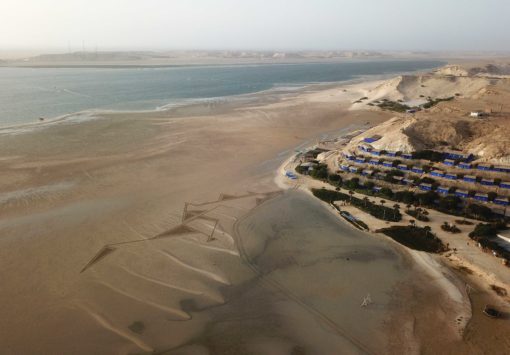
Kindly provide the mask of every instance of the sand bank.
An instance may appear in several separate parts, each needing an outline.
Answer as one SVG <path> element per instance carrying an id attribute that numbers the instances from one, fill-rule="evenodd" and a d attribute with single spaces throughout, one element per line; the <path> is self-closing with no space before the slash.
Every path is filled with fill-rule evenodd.
<path id="1" fill-rule="evenodd" d="M 277 189 L 273 182 L 273 172 L 296 147 L 316 141 L 325 131 L 333 134 L 350 125 L 382 122 L 388 115 L 381 113 L 349 113 L 345 92 L 340 88 L 331 88 L 324 92 L 301 92 L 277 97 L 263 96 L 247 105 L 231 102 L 174 108 L 168 111 L 104 114 L 98 119 L 47 125 L 41 130 L 27 130 L 17 135 L 5 134 L 0 137 L 0 202 L 0 234 L 1 300 L 0 342 L 5 353 L 27 354 L 40 353 L 106 354 L 143 352 L 149 349 L 166 350 L 180 347 L 203 334 L 215 308 L 225 303 L 235 303 L 236 297 L 228 292 L 232 287 L 249 281 L 254 275 L 241 261 L 232 235 L 234 222 L 269 196 L 259 194 Z M 99 258 L 82 271 L 97 254 Z M 301 314 L 304 322 L 311 315 Z M 187 202 L 196 203 L 183 210 Z"/>

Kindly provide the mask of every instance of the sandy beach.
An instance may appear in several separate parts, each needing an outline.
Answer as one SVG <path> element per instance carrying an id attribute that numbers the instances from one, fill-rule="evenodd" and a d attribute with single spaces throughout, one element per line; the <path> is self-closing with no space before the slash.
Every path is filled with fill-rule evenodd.
<path id="1" fill-rule="evenodd" d="M 102 354 L 160 351 L 179 347 L 202 332 L 208 321 L 208 314 L 188 310 L 225 303 L 225 289 L 247 277 L 231 234 L 232 222 L 257 204 L 260 195 L 215 209 L 213 217 L 193 219 L 187 227 L 181 226 L 185 204 L 217 201 L 220 194 L 241 195 L 278 190 L 273 181 L 274 170 L 298 147 L 316 140 L 327 131 L 336 134 L 347 127 L 381 122 L 389 116 L 382 113 L 349 113 L 345 102 L 351 98 L 340 88 L 320 92 L 300 93 L 277 100 L 264 97 L 247 107 L 237 107 L 233 104 L 215 105 L 199 105 L 167 111 L 131 114 L 110 114 L 98 119 L 76 123 L 64 122 L 16 135 L 6 134 L 0 138 L 1 161 L 0 222 L 2 302 L 1 343 L 9 354 L 49 353 Z M 81 272 L 105 245 L 139 240 L 116 249 Z M 215 218 L 220 220 L 217 230 L 209 241 Z M 164 234 L 168 236 L 148 242 L 142 240 Z M 204 212 L 202 207 L 194 207 L 195 213 Z"/>
<path id="2" fill-rule="evenodd" d="M 311 197 L 296 191 L 283 193 L 274 178 L 281 164 L 298 150 L 325 138 L 334 137 L 386 121 L 392 114 L 373 111 L 349 110 L 351 103 L 380 82 L 374 82 L 317 90 L 307 90 L 279 96 L 263 94 L 256 100 L 193 105 L 157 112 L 102 114 L 95 119 L 80 122 L 62 121 L 18 134 L 0 135 L 0 232 L 1 302 L 0 341 L 6 354 L 127 354 L 140 353 L 195 354 L 262 353 L 266 354 L 409 353 L 431 353 L 444 346 L 452 350 L 463 341 L 452 319 L 444 287 L 430 282 L 435 276 L 424 272 L 405 249 L 381 237 L 359 232 L 338 219 Z M 359 304 L 369 291 L 375 303 L 363 314 Z M 465 350 L 476 354 L 476 345 Z M 474 343 L 484 341 L 474 335 Z"/>

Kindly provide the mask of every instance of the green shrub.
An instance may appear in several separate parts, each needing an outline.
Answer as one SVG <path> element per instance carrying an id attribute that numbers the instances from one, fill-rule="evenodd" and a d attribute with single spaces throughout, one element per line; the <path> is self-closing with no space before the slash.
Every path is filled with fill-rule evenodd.
<path id="1" fill-rule="evenodd" d="M 447 251 L 448 249 L 437 236 L 432 233 L 429 227 L 419 228 L 421 227 L 407 226 L 394 226 L 382 229 L 377 231 L 386 235 L 398 242 L 412 249 L 432 253 L 441 253 Z"/>

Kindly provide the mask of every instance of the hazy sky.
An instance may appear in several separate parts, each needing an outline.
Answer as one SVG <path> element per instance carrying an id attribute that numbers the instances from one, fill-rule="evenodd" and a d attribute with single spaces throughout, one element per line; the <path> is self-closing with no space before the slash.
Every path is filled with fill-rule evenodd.
<path id="1" fill-rule="evenodd" d="M 510 50 L 510 0 L 0 0 L 0 50 L 36 48 L 67 49 L 69 42 L 72 50 L 81 50 L 83 41 L 87 50 L 93 50 L 97 44 L 99 50 L 114 49 L 349 49 L 402 50 Z"/>

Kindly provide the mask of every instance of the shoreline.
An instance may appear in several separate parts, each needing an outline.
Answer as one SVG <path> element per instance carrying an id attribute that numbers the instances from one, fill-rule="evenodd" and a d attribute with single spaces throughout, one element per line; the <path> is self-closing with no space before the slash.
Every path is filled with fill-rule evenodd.
<path id="1" fill-rule="evenodd" d="M 350 79 L 338 81 L 322 82 L 282 83 L 274 84 L 273 87 L 257 91 L 225 96 L 219 96 L 199 98 L 183 98 L 161 104 L 151 108 L 133 110 L 90 108 L 73 112 L 66 113 L 51 117 L 44 117 L 44 121 L 38 121 L 35 119 L 31 122 L 8 124 L 0 125 L 0 134 L 17 134 L 36 129 L 44 129 L 50 127 L 54 124 L 65 123 L 73 123 L 73 118 L 84 116 L 88 116 L 88 119 L 96 119 L 111 115 L 126 114 L 126 115 L 143 113 L 148 114 L 162 112 L 170 112 L 176 109 L 191 107 L 199 105 L 209 104 L 219 102 L 233 102 L 246 100 L 255 102 L 262 101 L 270 96 L 284 97 L 288 95 L 300 95 L 304 93 L 315 92 L 319 92 L 331 89 L 340 88 L 358 85 L 369 85 L 376 82 L 387 80 L 399 75 L 406 75 L 424 73 L 441 67 L 445 63 L 441 63 L 436 67 L 404 72 L 380 74 L 356 75 Z M 304 63 L 297 63 L 283 64 L 279 63 L 274 65 L 281 65 L 304 64 Z M 307 64 L 321 64 L 319 63 L 305 63 Z M 229 64 L 224 67 L 230 67 Z"/>
<path id="2" fill-rule="evenodd" d="M 140 352 L 138 343 L 154 349 L 177 349 L 191 339 L 208 340 L 201 338 L 210 323 L 210 309 L 220 313 L 219 324 L 226 324 L 235 310 L 241 311 L 240 324 L 252 324 L 260 314 L 251 314 L 238 297 L 246 292 L 245 285 L 251 285 L 250 276 L 238 255 L 232 235 L 232 223 L 270 196 L 262 192 L 275 190 L 275 171 L 291 161 L 288 153 L 328 136 L 335 137 L 343 132 L 384 122 L 392 116 L 388 113 L 371 111 L 349 111 L 350 104 L 368 85 L 362 82 L 346 93 L 339 87 L 272 98 L 249 104 L 225 102 L 215 107 L 196 107 L 157 112 L 111 114 L 101 119 L 83 122 L 78 129 L 70 125 L 53 125 L 51 129 L 15 136 L 0 136 L 0 166 L 3 170 L 0 193 L 15 197 L 0 205 L 0 244 L 0 266 L 6 270 L 1 304 L 13 305 L 2 310 L 6 329 L 0 336 L 1 342 L 20 352 L 33 353 L 36 345 L 38 351 L 55 352 L 54 335 L 56 330 L 63 340 L 58 351 L 78 354 L 126 352 Z M 281 315 L 283 324 L 304 337 L 312 319 L 289 306 Z M 435 314 L 434 304 L 427 301 L 423 310 L 412 290 L 406 289 L 398 302 L 410 302 L 419 312 Z M 114 246 L 114 250 L 82 273 L 83 267 L 105 246 Z M 41 188 L 67 181 L 70 188 L 61 190 Z M 188 321 L 169 321 L 169 315 L 189 314 Z M 275 316 L 263 301 L 258 305 L 270 319 Z M 143 323 L 147 332 L 135 333 L 129 326 Z M 404 313 L 406 329 L 413 329 L 414 320 Z M 249 240 L 251 248 L 264 248 L 260 240 Z M 116 247 L 130 240 L 146 240 L 126 247 Z M 423 326 L 433 327 L 437 319 L 425 318 Z M 277 256 L 277 266 L 291 259 Z M 424 288 L 425 295 L 434 296 L 434 291 Z M 17 191 L 30 191 L 30 194 L 12 194 Z M 414 339 L 412 330 L 405 339 Z M 396 348 L 408 344 L 395 342 Z M 238 196 L 252 196 L 244 201 Z M 254 300 L 260 301 L 254 289 Z M 334 300 L 337 295 L 326 293 Z"/>
<path id="3" fill-rule="evenodd" d="M 58 351 L 76 354 L 138 352 L 141 342 L 155 349 L 173 349 L 200 334 L 207 324 L 209 308 L 222 306 L 229 292 L 228 284 L 242 284 L 247 276 L 245 268 L 237 256 L 229 231 L 229 224 L 256 204 L 259 197 L 254 196 L 251 203 L 234 200 L 229 196 L 274 190 L 273 172 L 291 149 L 319 139 L 326 132 L 333 134 L 354 124 L 375 123 L 387 119 L 388 114 L 371 112 L 362 115 L 347 111 L 350 100 L 340 88 L 309 93 L 303 93 L 265 100 L 252 105 L 223 103 L 215 107 L 198 107 L 162 112 L 109 115 L 103 119 L 82 122 L 79 126 L 58 124 L 50 129 L 0 137 L 0 167 L 3 173 L 0 179 L 0 245 L 0 265 L 4 270 L 4 291 L 0 296 L 4 316 L 0 341 L 20 353 L 55 352 L 54 333 L 58 331 L 63 340 L 58 343 Z M 114 247 L 115 251 L 80 272 L 105 245 L 119 245 L 132 240 L 149 240 L 124 247 Z M 189 222 L 189 230 L 181 226 L 183 218 L 204 212 L 207 218 Z M 212 201 L 223 195 L 216 209 L 192 205 L 198 201 Z M 165 312 L 172 319 L 183 312 L 193 315 L 187 322 L 166 320 Z M 142 322 L 148 331 L 143 334 L 133 333 L 128 326 Z M 308 315 L 288 310 L 285 322 L 297 314 L 307 319 Z M 48 188 L 65 181 L 67 189 Z M 215 230 L 214 219 L 220 219 L 221 223 Z M 160 239 L 149 239 L 159 235 L 168 236 Z M 359 96 L 354 89 L 348 94 Z"/>

